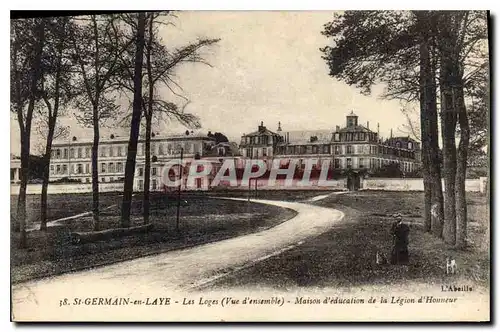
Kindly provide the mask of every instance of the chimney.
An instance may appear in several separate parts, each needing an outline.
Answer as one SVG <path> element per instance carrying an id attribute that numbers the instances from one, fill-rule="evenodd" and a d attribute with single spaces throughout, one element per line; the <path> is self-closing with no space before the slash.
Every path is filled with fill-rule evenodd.
<path id="1" fill-rule="evenodd" d="M 390 133 L 390 138 L 393 138 L 393 132 L 392 127 Z"/>
<path id="2" fill-rule="evenodd" d="M 278 122 L 278 127 L 277 131 L 281 132 L 282 130 L 281 126 L 281 122 Z"/>
<path id="3" fill-rule="evenodd" d="M 340 131 L 340 126 L 338 125 L 336 125 L 336 132 Z"/>
<path id="4" fill-rule="evenodd" d="M 259 132 L 265 130 L 265 128 L 263 124 L 263 122 L 262 120 L 259 127 L 258 125 L 258 130 Z"/>
<path id="5" fill-rule="evenodd" d="M 287 135 L 286 142 L 289 143 L 289 132 L 287 132 Z"/>
<path id="6" fill-rule="evenodd" d="M 367 121 L 367 129 L 369 129 L 369 121 Z"/>

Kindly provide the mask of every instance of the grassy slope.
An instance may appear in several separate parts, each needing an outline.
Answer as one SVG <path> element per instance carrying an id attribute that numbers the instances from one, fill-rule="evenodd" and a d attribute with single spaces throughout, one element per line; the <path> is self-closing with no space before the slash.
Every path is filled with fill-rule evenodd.
<path id="1" fill-rule="evenodd" d="M 345 220 L 330 231 L 291 250 L 257 264 L 250 268 L 220 280 L 214 287 L 218 288 L 233 287 L 268 287 L 284 290 L 295 287 L 348 287 L 411 281 L 441 284 L 465 279 L 476 285 L 487 286 L 489 279 L 489 219 L 486 197 L 471 193 L 468 195 L 469 213 L 469 232 L 471 245 L 466 251 L 457 251 L 422 230 L 421 208 L 423 201 L 423 194 L 414 192 L 360 192 L 333 196 L 314 204 L 341 209 L 345 214 Z M 378 266 L 375 262 L 376 250 L 390 254 L 391 240 L 389 232 L 392 221 L 390 217 L 396 211 L 402 212 L 406 222 L 410 223 L 410 255 L 411 263 L 407 272 L 391 266 Z M 448 254 L 455 257 L 460 269 L 459 276 L 445 276 L 445 258 Z"/>

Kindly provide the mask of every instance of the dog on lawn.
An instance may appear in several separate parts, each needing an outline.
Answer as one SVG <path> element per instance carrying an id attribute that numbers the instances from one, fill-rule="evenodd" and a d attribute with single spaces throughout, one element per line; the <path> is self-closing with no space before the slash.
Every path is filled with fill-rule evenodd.
<path id="1" fill-rule="evenodd" d="M 457 265 L 456 260 L 451 257 L 448 256 L 446 259 L 446 274 L 456 274 L 457 272 Z"/>

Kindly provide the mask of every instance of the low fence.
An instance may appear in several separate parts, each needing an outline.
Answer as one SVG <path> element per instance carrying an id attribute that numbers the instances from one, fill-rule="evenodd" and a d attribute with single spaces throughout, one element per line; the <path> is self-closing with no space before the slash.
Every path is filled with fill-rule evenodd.
<path id="1" fill-rule="evenodd" d="M 221 182 L 217 189 L 232 190 L 248 190 L 249 188 L 252 190 L 318 190 L 346 190 L 347 179 L 334 180 L 330 180 L 326 183 L 319 183 L 317 179 L 311 179 L 306 185 L 300 184 L 301 180 L 294 179 L 291 184 L 287 184 L 285 179 L 277 179 L 274 183 L 270 185 L 268 179 L 251 179 L 249 185 L 247 184 L 242 185 L 240 179 L 237 186 L 230 186 L 229 183 L 225 183 Z"/>
<path id="2" fill-rule="evenodd" d="M 361 180 L 361 189 L 368 190 L 376 190 L 399 191 L 423 191 L 424 189 L 423 179 L 421 178 L 402 179 L 386 178 L 369 178 Z M 486 190 L 487 178 L 483 177 L 478 179 L 467 179 L 465 185 L 467 192 L 479 192 L 484 193 Z M 443 181 L 443 191 L 444 189 L 444 179 Z"/>
<path id="3" fill-rule="evenodd" d="M 238 186 L 231 186 L 227 183 L 221 182 L 219 186 L 208 190 L 248 190 L 249 186 L 253 190 L 346 190 L 347 186 L 347 179 L 332 180 L 328 180 L 328 183 L 320 185 L 317 180 L 312 180 L 306 185 L 299 185 L 300 180 L 293 180 L 291 185 L 287 185 L 285 180 L 280 179 L 276 180 L 274 184 L 270 185 L 267 179 L 251 179 L 250 184 L 243 184 L 238 180 Z M 419 178 L 402 179 L 388 178 L 369 178 L 367 179 L 361 179 L 361 190 L 409 191 L 423 191 L 423 179 Z M 48 194 L 81 193 L 92 192 L 92 184 L 88 183 L 59 183 L 57 184 L 49 184 L 48 189 Z M 486 193 L 487 178 L 483 177 L 478 179 L 466 179 L 466 191 L 471 192 L 477 192 Z M 123 183 L 99 183 L 99 192 L 119 192 L 123 191 Z M 27 194 L 41 194 L 42 184 L 28 184 L 27 189 Z M 17 195 L 19 192 L 19 184 L 11 184 L 11 195 Z M 205 187 L 201 190 L 207 190 Z"/>
<path id="4" fill-rule="evenodd" d="M 92 183 L 55 183 L 48 185 L 48 194 L 80 193 L 92 192 Z M 99 183 L 99 192 L 116 192 L 123 191 L 123 183 Z M 41 184 L 27 184 L 27 194 L 41 194 L 42 186 Z M 11 184 L 11 195 L 18 195 L 20 187 L 19 184 Z"/>

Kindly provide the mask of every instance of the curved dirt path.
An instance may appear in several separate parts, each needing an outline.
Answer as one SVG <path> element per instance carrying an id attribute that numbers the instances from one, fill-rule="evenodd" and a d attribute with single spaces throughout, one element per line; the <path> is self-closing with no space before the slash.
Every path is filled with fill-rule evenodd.
<path id="1" fill-rule="evenodd" d="M 176 250 L 157 255 L 144 257 L 97 268 L 14 285 L 12 290 L 13 312 L 18 319 L 37 317 L 41 319 L 57 319 L 57 309 L 61 299 L 66 298 L 72 301 L 76 298 L 84 299 L 90 297 L 123 297 L 140 298 L 146 294 L 156 293 L 156 296 L 166 296 L 165 292 L 186 292 L 202 286 L 226 274 L 280 253 L 297 245 L 308 238 L 318 235 L 328 230 L 345 216 L 341 211 L 302 203 L 264 200 L 251 200 L 255 202 L 293 209 L 298 212 L 295 217 L 274 227 L 264 231 L 181 250 Z M 222 198 L 245 201 L 247 199 L 229 198 Z"/>

